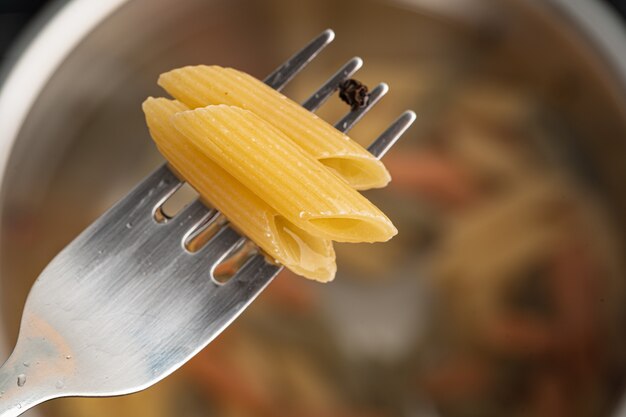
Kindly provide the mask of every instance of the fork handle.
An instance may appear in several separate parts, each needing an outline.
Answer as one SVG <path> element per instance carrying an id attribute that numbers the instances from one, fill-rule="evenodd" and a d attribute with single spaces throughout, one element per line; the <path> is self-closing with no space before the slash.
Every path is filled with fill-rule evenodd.
<path id="1" fill-rule="evenodd" d="M 14 417 L 20 415 L 36 405 L 53 398 L 60 397 L 64 387 L 54 382 L 59 374 L 59 369 L 50 366 L 50 363 L 44 360 L 39 361 L 35 360 L 39 356 L 37 350 L 31 349 L 20 349 L 19 344 L 8 359 L 0 368 L 0 417 Z"/>
<path id="2" fill-rule="evenodd" d="M 9 417 L 18 416 L 27 410 L 33 407 L 40 402 L 35 397 L 36 390 L 31 389 L 32 382 L 29 384 L 27 372 L 23 369 L 26 362 L 21 363 L 17 362 L 14 355 L 11 356 L 0 369 L 0 417 Z"/>

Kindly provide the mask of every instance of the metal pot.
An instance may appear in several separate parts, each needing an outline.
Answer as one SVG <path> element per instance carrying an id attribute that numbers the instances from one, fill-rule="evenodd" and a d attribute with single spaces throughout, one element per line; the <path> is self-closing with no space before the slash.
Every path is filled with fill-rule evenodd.
<path id="1" fill-rule="evenodd" d="M 408 141 L 427 142 L 443 110 L 459 100 L 459 92 L 493 79 L 531 98 L 536 108 L 556 116 L 548 122 L 561 132 L 557 141 L 547 140 L 550 155 L 594 194 L 619 239 L 626 237 L 626 195 L 623 191 L 626 169 L 623 159 L 626 146 L 626 35 L 620 21 L 602 3 L 589 0 L 509 1 L 472 0 L 324 1 L 166 0 L 116 0 L 105 2 L 75 0 L 55 4 L 15 49 L 12 61 L 5 67 L 0 100 L 0 150 L 1 198 L 0 249 L 1 293 L 0 351 L 6 355 L 16 337 L 20 311 L 30 286 L 42 268 L 67 242 L 159 163 L 160 157 L 149 140 L 139 105 L 146 96 L 163 94 L 154 83 L 159 73 L 174 67 L 197 63 L 216 63 L 240 68 L 261 77 L 319 31 L 331 26 L 339 35 L 334 45 L 287 89 L 288 94 L 300 100 L 324 80 L 341 62 L 355 54 L 363 57 L 366 64 L 359 78 L 369 84 L 388 80 L 392 90 L 384 105 L 353 134 L 366 142 L 398 113 L 410 106 L 420 117 Z M 350 368 L 346 363 L 361 362 L 380 371 L 363 372 L 366 378 L 387 378 L 390 389 L 380 393 L 379 403 L 392 404 L 407 415 L 418 412 L 435 414 L 430 399 L 398 395 L 400 380 L 390 364 L 399 357 L 417 354 L 432 322 L 437 290 L 420 278 L 429 274 L 425 255 L 415 262 L 418 244 L 409 240 L 398 244 L 416 246 L 416 250 L 400 257 L 373 250 L 369 259 L 393 257 L 392 267 L 371 262 L 364 268 L 343 267 L 340 256 L 338 281 L 322 288 L 308 283 L 300 284 L 321 301 L 314 319 L 325 323 L 344 359 L 329 363 Z M 412 207 L 390 207 L 399 202 L 383 192 L 371 194 L 383 207 L 414 212 Z M 342 108 L 331 104 L 320 114 L 332 120 Z M 265 311 L 253 309 L 243 319 L 254 323 Z M 309 342 L 292 335 L 286 340 L 298 349 Z M 602 411 L 614 410 L 617 395 L 611 395 Z M 344 383 L 355 391 L 363 384 L 349 379 Z M 276 327 L 287 326 L 279 316 L 273 319 Z M 313 360 L 313 366 L 321 369 L 330 364 Z M 96 403 L 103 409 L 119 400 Z M 391 278 L 372 282 L 380 274 Z M 614 384 L 621 389 L 622 374 Z M 51 415 L 59 411 L 51 405 Z"/>

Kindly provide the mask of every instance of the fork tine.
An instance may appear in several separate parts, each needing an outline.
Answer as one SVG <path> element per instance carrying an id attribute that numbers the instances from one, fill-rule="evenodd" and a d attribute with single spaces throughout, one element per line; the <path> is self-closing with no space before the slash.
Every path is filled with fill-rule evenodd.
<path id="1" fill-rule="evenodd" d="M 342 67 L 321 87 L 302 104 L 303 107 L 309 111 L 313 111 L 319 108 L 339 87 L 341 83 L 352 76 L 363 64 L 362 58 L 354 57 Z"/>
<path id="2" fill-rule="evenodd" d="M 215 210 L 207 207 L 200 199 L 196 199 L 191 203 L 186 206 L 177 213 L 174 220 L 173 218 L 170 222 L 174 228 L 180 228 L 186 231 L 187 229 L 191 227 L 195 229 L 198 225 L 203 224 L 215 213 Z"/>
<path id="3" fill-rule="evenodd" d="M 258 291 L 266 286 L 276 275 L 282 268 L 281 266 L 267 261 L 264 255 L 258 254 L 250 258 L 223 287 L 246 286 L 249 290 L 254 288 Z M 249 300 L 248 303 L 252 301 L 253 300 Z"/>
<path id="4" fill-rule="evenodd" d="M 406 111 L 393 122 L 375 141 L 371 143 L 367 150 L 377 158 L 381 159 L 396 142 L 413 123 L 416 118 L 416 114 L 412 111 Z"/>
<path id="5" fill-rule="evenodd" d="M 238 243 L 242 238 L 242 236 L 226 224 L 221 227 L 221 228 L 211 239 L 195 253 L 197 261 L 205 265 L 217 266 L 221 261 L 229 256 L 236 248 Z"/>
<path id="6" fill-rule="evenodd" d="M 335 128 L 343 132 L 347 132 L 388 92 L 389 88 L 386 83 L 381 83 L 374 88 L 369 94 L 368 102 L 365 106 L 351 111 L 335 124 Z"/>
<path id="7" fill-rule="evenodd" d="M 189 229 L 183 238 L 183 244 L 187 252 L 195 253 L 216 235 L 228 222 L 221 212 L 212 209 L 206 217 L 202 219 Z"/>
<path id="8" fill-rule="evenodd" d="M 179 189 L 182 183 L 169 168 L 166 163 L 154 171 L 132 190 L 131 193 L 135 195 L 147 195 L 145 200 L 141 202 L 148 205 L 154 205 L 153 210 L 155 210 L 159 207 L 174 193 Z"/>
<path id="9" fill-rule="evenodd" d="M 326 46 L 333 41 L 335 34 L 331 29 L 327 29 L 314 39 L 307 45 L 275 70 L 268 76 L 264 80 L 265 84 L 279 91 L 319 53 Z"/>

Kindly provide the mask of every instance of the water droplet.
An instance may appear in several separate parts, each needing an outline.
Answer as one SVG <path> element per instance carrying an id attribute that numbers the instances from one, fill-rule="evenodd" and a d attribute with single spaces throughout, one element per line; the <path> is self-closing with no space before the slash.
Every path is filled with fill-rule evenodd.
<path id="1" fill-rule="evenodd" d="M 17 378 L 17 385 L 20 387 L 24 386 L 26 382 L 26 376 L 23 374 L 19 374 Z"/>
<path id="2" fill-rule="evenodd" d="M 61 389 L 64 388 L 64 382 L 62 380 L 58 380 L 55 385 L 55 386 L 57 389 Z"/>
<path id="3" fill-rule="evenodd" d="M 132 223 L 128 222 L 127 224 L 126 222 L 126 227 L 127 229 L 131 229 L 132 227 Z"/>
<path id="4" fill-rule="evenodd" d="M 18 409 L 21 409 L 22 407 L 21 403 L 18 403 L 17 406 Z"/>
<path id="5" fill-rule="evenodd" d="M 65 358 L 66 359 L 68 360 L 72 358 L 72 356 L 70 355 L 66 355 Z"/>
<path id="6" fill-rule="evenodd" d="M 29 367 L 30 365 L 30 363 L 26 361 L 24 363 L 23 361 L 23 366 L 25 367 Z"/>
<path id="7" fill-rule="evenodd" d="M 300 211 L 302 212 L 299 212 L 299 218 L 301 218 L 301 219 L 305 217 L 306 213 L 304 211 Z"/>

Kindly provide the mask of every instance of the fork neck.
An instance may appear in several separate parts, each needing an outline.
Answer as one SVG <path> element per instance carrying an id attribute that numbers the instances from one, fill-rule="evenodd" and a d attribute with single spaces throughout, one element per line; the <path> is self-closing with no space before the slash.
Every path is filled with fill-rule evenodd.
<path id="1" fill-rule="evenodd" d="M 9 417 L 18 416 L 46 399 L 39 398 L 37 389 L 32 386 L 33 382 L 28 380 L 30 364 L 25 361 L 20 362 L 16 354 L 17 351 L 14 352 L 0 369 L 0 417 Z"/>
<path id="2" fill-rule="evenodd" d="M 42 358 L 32 357 L 32 351 L 23 343 L 18 343 L 12 354 L 0 368 L 0 417 L 9 417 L 18 416 L 36 405 L 53 398 L 61 396 L 64 387 L 59 382 L 58 376 L 60 372 L 47 361 L 37 361 Z"/>

